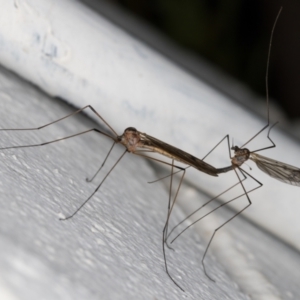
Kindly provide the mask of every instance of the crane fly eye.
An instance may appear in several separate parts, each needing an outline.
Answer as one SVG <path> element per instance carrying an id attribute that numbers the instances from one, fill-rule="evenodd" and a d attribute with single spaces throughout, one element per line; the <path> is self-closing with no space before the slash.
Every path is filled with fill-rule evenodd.
<path id="1" fill-rule="evenodd" d="M 125 129 L 125 132 L 132 131 L 133 132 L 137 132 L 137 129 L 133 127 L 129 127 Z"/>

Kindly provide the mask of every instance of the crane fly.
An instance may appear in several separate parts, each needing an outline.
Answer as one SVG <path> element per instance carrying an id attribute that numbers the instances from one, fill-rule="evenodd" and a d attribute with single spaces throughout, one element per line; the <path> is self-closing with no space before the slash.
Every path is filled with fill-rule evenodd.
<path id="1" fill-rule="evenodd" d="M 127 152 L 152 160 L 159 162 L 172 167 L 171 172 L 171 177 L 168 208 L 167 216 L 163 231 L 162 241 L 163 247 L 163 253 L 165 265 L 165 269 L 168 275 L 175 284 L 182 290 L 183 290 L 172 277 L 169 273 L 165 251 L 165 247 L 169 221 L 171 213 L 177 198 L 185 173 L 185 169 L 174 164 L 174 161 L 178 161 L 187 165 L 191 166 L 200 171 L 212 176 L 218 177 L 218 170 L 202 160 L 184 151 L 166 143 L 147 134 L 139 131 L 133 127 L 129 127 L 125 129 L 122 135 L 118 135 L 115 131 L 91 105 L 88 105 L 61 118 L 39 127 L 33 128 L 0 129 L 0 131 L 30 131 L 39 130 L 59 122 L 80 113 L 88 108 L 109 128 L 113 135 L 107 133 L 95 128 L 89 129 L 72 135 L 46 142 L 37 144 L 10 146 L 0 148 L 2 150 L 21 148 L 38 147 L 43 146 L 68 139 L 91 132 L 95 132 L 111 139 L 113 143 L 101 166 L 93 176 L 91 179 L 86 179 L 89 183 L 93 180 L 103 167 L 115 145 L 120 144 L 124 146 L 125 150 L 98 185 L 92 194 L 70 215 L 64 218 L 60 218 L 60 220 L 67 220 L 71 218 L 80 211 L 83 206 L 89 201 L 100 188 L 106 179 Z M 183 171 L 173 201 L 171 201 L 171 194 L 173 174 L 173 167 Z M 144 153 L 156 153 L 172 159 L 172 164 L 147 155 Z"/>
<path id="2" fill-rule="evenodd" d="M 272 177 L 287 183 L 296 185 L 300 185 L 300 169 L 271 159 L 258 154 L 256 152 L 272 148 L 276 146 L 269 136 L 272 126 L 269 130 L 268 137 L 272 144 L 271 146 L 253 151 L 252 152 L 243 147 L 270 126 L 269 115 L 269 107 L 268 84 L 267 87 L 267 124 L 256 134 L 241 147 L 235 146 L 230 147 L 229 135 L 226 135 L 202 160 L 178 148 L 168 144 L 145 133 L 139 131 L 133 127 L 129 127 L 125 129 L 122 135 L 118 135 L 116 132 L 92 106 L 88 105 L 80 109 L 52 122 L 36 128 L 6 129 L 0 129 L 0 131 L 22 131 L 39 130 L 80 113 L 89 108 L 109 129 L 114 134 L 112 135 L 95 128 L 90 129 L 68 136 L 39 144 L 14 146 L 0 148 L 1 150 L 42 146 L 68 139 L 91 132 L 95 132 L 111 139 L 113 143 L 103 162 L 95 174 L 86 181 L 91 182 L 102 169 L 110 154 L 116 144 L 120 144 L 124 146 L 125 150 L 108 172 L 94 191 L 72 214 L 59 220 L 67 220 L 71 218 L 80 211 L 83 206 L 89 201 L 100 188 L 106 179 L 127 152 L 158 162 L 171 166 L 171 174 L 165 177 L 170 177 L 170 184 L 168 208 L 166 221 L 163 229 L 162 242 L 164 262 L 166 272 L 175 285 L 184 291 L 180 285 L 175 281 L 169 272 L 167 262 L 165 251 L 165 244 L 169 247 L 167 243 L 167 239 L 176 228 L 186 220 L 205 206 L 239 184 L 243 187 L 244 193 L 220 205 L 199 219 L 195 221 L 178 234 L 171 242 L 172 243 L 184 232 L 189 228 L 209 214 L 246 194 L 249 204 L 244 208 L 216 229 L 210 239 L 202 258 L 202 263 L 204 271 L 207 277 L 214 281 L 207 273 L 205 268 L 204 261 L 208 250 L 216 232 L 251 205 L 251 201 L 247 194 L 259 188 L 263 185 L 247 172 L 241 168 L 242 164 L 249 159 L 254 161 L 261 170 Z M 220 174 L 233 170 L 235 171 L 239 181 L 234 185 L 207 202 L 179 223 L 168 233 L 168 227 L 170 216 L 176 200 L 187 168 L 192 167 L 209 175 L 217 177 Z M 230 149 L 234 151 L 234 155 L 231 159 L 231 165 L 224 168 L 215 168 L 203 160 L 225 139 L 227 139 L 230 154 Z M 171 194 L 173 175 L 178 172 L 183 172 L 172 202 Z M 247 178 L 247 175 L 256 181 L 260 185 L 249 191 L 246 190 L 242 182 Z M 172 163 L 167 162 L 147 155 L 144 153 L 154 153 L 159 154 L 171 159 Z M 266 84 L 268 81 L 268 71 L 271 45 L 274 29 L 281 10 L 276 19 L 272 30 L 268 58 L 267 67 Z M 174 160 L 189 165 L 186 169 L 174 164 Z M 242 180 L 239 176 L 236 170 L 237 168 L 243 176 Z M 179 171 L 173 172 L 174 167 Z"/>
<path id="3" fill-rule="evenodd" d="M 188 229 L 213 212 L 222 207 L 245 195 L 247 196 L 248 204 L 234 215 L 215 229 L 210 239 L 202 257 L 202 264 L 204 272 L 210 280 L 214 281 L 207 273 L 204 262 L 207 252 L 216 233 L 220 229 L 249 207 L 252 203 L 248 194 L 253 191 L 261 187 L 264 185 L 247 172 L 241 167 L 246 161 L 250 159 L 256 164 L 259 169 L 271 177 L 278 180 L 291 185 L 300 186 L 300 169 L 291 165 L 258 154 L 257 152 L 276 147 L 276 146 L 270 136 L 270 131 L 277 123 L 273 124 L 270 128 L 269 103 L 268 78 L 268 74 L 271 48 L 274 30 L 282 9 L 281 7 L 274 23 L 271 33 L 267 63 L 266 74 L 266 91 L 267 113 L 267 124 L 242 146 L 241 147 L 235 146 L 230 146 L 229 135 L 225 136 L 210 152 L 212 151 L 221 143 L 226 139 L 228 144 L 229 154 L 231 161 L 231 166 L 216 169 L 218 174 L 234 170 L 238 179 L 238 182 L 217 196 L 211 199 L 190 214 L 174 227 L 172 229 L 169 233 L 167 238 L 169 238 L 176 228 L 204 207 L 224 194 L 236 186 L 240 184 L 244 192 L 240 195 L 221 204 L 203 216 L 197 219 L 181 231 L 172 239 L 171 244 L 182 234 Z M 271 146 L 266 147 L 252 151 L 244 147 L 260 134 L 267 129 L 269 127 L 267 137 L 272 144 Z M 251 178 L 258 183 L 258 186 L 248 191 L 247 192 L 244 186 L 243 181 L 247 179 L 247 176 Z M 239 170 L 243 177 L 242 179 L 235 170 Z M 234 155 L 231 157 L 230 149 L 234 151 Z"/>

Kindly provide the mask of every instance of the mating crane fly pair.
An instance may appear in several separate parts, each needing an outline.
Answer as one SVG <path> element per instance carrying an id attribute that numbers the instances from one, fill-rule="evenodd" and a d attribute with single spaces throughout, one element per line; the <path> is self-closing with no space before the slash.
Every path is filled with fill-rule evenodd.
<path id="1" fill-rule="evenodd" d="M 256 153 L 276 146 L 270 137 L 270 131 L 274 125 L 270 128 L 269 113 L 268 78 L 269 60 L 273 34 L 275 26 L 281 10 L 278 14 L 272 30 L 267 63 L 266 87 L 267 93 L 267 124 L 256 134 L 241 147 L 235 146 L 230 147 L 229 135 L 226 135 L 208 154 L 208 155 L 223 141 L 227 139 L 229 154 L 231 158 L 231 165 L 224 168 L 216 168 L 203 161 L 206 157 L 200 159 L 188 153 L 166 143 L 151 136 L 141 132 L 132 127 L 127 128 L 120 137 L 115 131 L 93 107 L 88 105 L 66 116 L 44 125 L 36 128 L 0 129 L 2 131 L 28 131 L 39 130 L 64 120 L 80 113 L 86 109 L 90 109 L 108 128 L 114 134 L 112 135 L 95 128 L 90 129 L 65 137 L 39 144 L 25 145 L 2 147 L 1 150 L 42 146 L 68 139 L 91 132 L 95 132 L 111 139 L 113 143 L 104 161 L 93 177 L 88 181 L 92 181 L 101 170 L 115 145 L 120 143 L 126 148 L 122 154 L 90 196 L 70 215 L 60 220 L 66 220 L 72 218 L 93 196 L 100 188 L 106 179 L 127 152 L 171 166 L 169 199 L 167 215 L 163 231 L 162 240 L 163 255 L 166 272 L 172 281 L 182 290 L 182 288 L 174 279 L 169 272 L 166 255 L 165 244 L 169 247 L 167 240 L 177 227 L 202 208 L 228 191 L 239 184 L 242 186 L 244 193 L 220 205 L 205 215 L 195 221 L 179 233 L 171 242 L 172 243 L 184 232 L 189 228 L 209 214 L 242 196 L 246 195 L 248 202 L 246 206 L 217 228 L 213 232 L 202 258 L 202 263 L 204 271 L 207 277 L 213 280 L 207 273 L 205 267 L 204 260 L 210 245 L 217 231 L 246 209 L 252 204 L 248 194 L 252 191 L 261 187 L 262 183 L 240 167 L 250 158 L 258 167 L 258 168 L 270 176 L 283 182 L 299 186 L 300 184 L 300 169 L 295 167 L 263 156 Z M 218 176 L 218 174 L 225 173 L 232 170 L 236 173 L 238 180 L 236 184 L 204 204 L 174 227 L 169 233 L 168 231 L 169 219 L 176 200 L 187 169 L 187 168 L 192 167 L 211 176 Z M 249 151 L 245 146 L 269 127 L 267 137 L 273 145 L 253 151 Z M 171 195 L 173 175 L 181 171 L 182 173 L 173 201 Z M 257 182 L 258 186 L 247 192 L 242 182 L 248 177 L 248 176 Z M 156 153 L 162 155 L 171 159 L 171 163 L 146 155 L 148 153 Z M 176 161 L 186 164 L 189 167 L 183 168 L 178 166 L 173 163 Z M 243 179 L 238 175 L 237 168 L 243 176 Z M 234 151 L 233 157 L 231 157 L 230 150 Z M 177 172 L 173 172 L 174 168 L 176 168 Z"/>

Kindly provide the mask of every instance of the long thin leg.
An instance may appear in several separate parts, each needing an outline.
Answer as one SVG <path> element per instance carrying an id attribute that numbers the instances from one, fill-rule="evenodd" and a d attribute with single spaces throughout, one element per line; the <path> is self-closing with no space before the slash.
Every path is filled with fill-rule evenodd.
<path id="1" fill-rule="evenodd" d="M 179 287 L 182 291 L 184 291 L 182 287 L 173 279 L 169 272 L 168 268 L 166 255 L 165 248 L 167 232 L 167 228 L 168 226 L 169 220 L 171 213 L 176 201 L 181 185 L 185 174 L 185 169 L 184 172 L 179 183 L 176 193 L 173 200 L 172 204 L 168 210 L 168 213 L 165 225 L 163 229 L 162 242 L 163 255 L 165 264 L 165 268 L 166 272 L 175 285 Z"/>
<path id="2" fill-rule="evenodd" d="M 53 143 L 71 138 L 88 133 L 94 131 L 98 133 L 102 134 L 114 140 L 114 142 L 113 146 L 114 146 L 116 142 L 115 138 L 99 130 L 94 128 L 95 129 L 90 129 L 76 134 L 65 137 L 47 142 L 46 142 L 39 144 L 26 145 L 16 146 L 12 146 L 0 148 L 0 150 L 3 150 L 16 148 L 20 148 L 35 147 L 42 146 Z M 83 207 L 98 190 L 101 186 L 102 184 L 109 175 L 114 168 L 122 158 L 125 154 L 127 152 L 127 148 L 122 155 L 117 161 L 101 182 L 96 189 L 80 207 L 71 215 L 65 218 L 61 218 L 60 220 L 66 220 L 71 218 Z M 107 155 L 105 162 L 106 160 L 109 154 Z"/>
<path id="3" fill-rule="evenodd" d="M 230 200 L 223 203 L 218 206 L 201 217 L 194 221 L 175 236 L 171 242 L 171 244 L 180 236 L 191 227 L 215 211 L 224 206 L 240 198 L 246 194 L 244 193 L 231 199 Z M 260 185 L 248 191 L 247 190 L 247 195 L 248 194 L 261 187 L 262 186 L 261 182 Z M 247 178 L 245 178 L 240 181 L 243 181 Z M 237 183 L 240 184 L 240 183 L 241 182 Z"/>
<path id="4" fill-rule="evenodd" d="M 59 220 L 63 221 L 71 218 L 87 203 L 99 189 L 103 183 L 115 167 L 120 161 L 123 158 L 127 151 L 127 148 L 124 152 L 116 162 L 113 166 L 100 183 L 92 194 L 76 209 L 74 213 L 69 216 L 64 218 L 60 218 Z"/>
<path id="5" fill-rule="evenodd" d="M 167 232 L 168 225 L 171 213 L 176 201 L 182 182 L 185 175 L 185 169 L 178 166 L 174 165 L 174 161 L 173 159 L 171 164 L 149 156 L 142 154 L 141 153 L 146 151 L 140 151 L 133 153 L 139 156 L 165 164 L 171 166 L 171 176 L 169 194 L 168 211 L 166 221 L 163 229 L 162 240 L 162 244 L 163 254 L 165 266 L 165 270 L 170 279 L 174 282 L 173 283 L 183 291 L 184 291 L 182 287 L 174 280 L 169 272 L 167 262 L 165 247 L 166 243 L 168 248 L 170 248 L 166 242 Z M 174 167 L 179 169 L 183 171 L 184 172 L 181 178 L 177 189 L 174 198 L 173 203 L 171 200 L 171 196 L 173 177 L 173 173 L 174 175 L 173 169 Z"/>
<path id="6" fill-rule="evenodd" d="M 169 234 L 166 233 L 165 243 L 166 242 L 167 243 L 167 240 L 173 231 L 184 222 L 189 218 L 196 213 L 202 208 L 214 200 L 218 198 L 225 193 L 233 188 L 239 184 L 241 183 L 239 182 L 238 182 L 232 186 L 215 197 L 211 199 L 200 207 L 185 218 L 175 226 L 174 226 Z M 226 139 L 227 139 L 228 148 L 229 152 L 229 158 L 231 158 L 230 148 L 229 135 L 227 135 L 219 141 L 216 146 L 214 146 L 212 150 L 202 159 L 204 159 L 215 149 Z M 172 177 L 174 175 L 182 171 L 183 171 L 183 170 L 179 170 L 175 172 L 171 172 L 171 174 L 154 181 L 148 183 L 153 183 L 166 178 L 170 176 Z M 184 167 L 184 171 L 188 168 L 189 167 L 185 168 Z M 168 248 L 170 248 L 171 247 L 167 244 Z M 243 181 L 247 178 L 245 177 L 244 177 Z M 172 243 L 178 236 L 171 242 Z M 245 195 L 243 194 L 238 197 Z"/>
<path id="7" fill-rule="evenodd" d="M 174 249 L 169 246 L 167 242 L 168 230 L 169 221 L 171 205 L 173 208 L 173 204 L 171 204 L 172 198 L 172 192 L 173 180 L 173 176 L 170 177 L 169 193 L 168 208 L 166 222 L 163 233 L 164 237 L 164 241 L 169 249 L 174 250 Z M 171 174 L 173 174 L 174 162 L 174 158 L 172 161 L 171 172 Z"/>
<path id="8" fill-rule="evenodd" d="M 22 148 L 35 147 L 42 146 L 57 142 L 75 137 L 81 135 L 94 131 L 103 135 L 110 138 L 116 142 L 117 142 L 114 137 L 111 136 L 95 128 L 94 128 L 82 132 L 65 137 L 57 139 L 51 141 L 38 144 L 27 145 L 13 146 L 4 147 L 0 148 L 0 150 L 5 150 L 9 149 Z"/>
<path id="9" fill-rule="evenodd" d="M 114 130 L 104 119 L 91 105 L 88 105 L 84 107 L 63 117 L 52 122 L 46 124 L 42 126 L 34 128 L 30 128 L 12 129 L 0 129 L 0 131 L 21 131 L 39 130 L 48 126 L 52 125 L 61 121 L 77 114 L 88 108 L 91 109 L 94 114 L 96 114 L 113 133 L 116 137 L 118 135 L 117 134 Z M 104 133 L 99 130 L 98 132 L 103 134 L 113 139 L 114 143 L 101 166 L 95 175 L 94 175 L 90 181 L 88 178 L 86 179 L 88 182 L 92 181 L 102 168 L 104 165 L 114 146 L 116 142 L 115 138 Z M 45 145 L 51 143 L 65 139 L 77 136 L 78 135 L 86 133 L 87 132 L 83 132 L 83 133 L 76 134 L 69 137 L 53 141 L 48 143 L 44 143 L 39 145 L 35 145 L 21 146 L 24 147 L 28 147 Z M 8 149 L 10 148 L 8 147 L 6 148 L 1 148 L 1 150 Z M 13 148 L 22 148 L 19 146 L 17 146 Z M 97 129 L 92 129 L 95 130 Z"/>
<path id="10" fill-rule="evenodd" d="M 239 180 L 238 182 L 227 189 L 218 195 L 208 201 L 201 206 L 185 218 L 175 226 L 172 229 L 168 236 L 169 237 L 174 230 L 189 218 L 192 216 L 204 207 L 214 200 L 218 198 L 233 188 L 239 184 L 240 184 Z M 210 151 L 204 158 L 206 157 L 217 147 L 226 139 L 227 139 L 228 148 L 229 152 L 229 157 L 231 160 L 230 146 L 229 135 L 227 135 Z M 243 175 L 244 177 L 242 181 L 243 181 L 247 178 Z M 172 242 L 176 239 L 175 237 Z M 242 194 L 240 197 L 243 196 Z"/>
<path id="11" fill-rule="evenodd" d="M 215 229 L 213 234 L 207 246 L 201 261 L 202 263 L 204 272 L 207 277 L 211 280 L 215 282 L 208 274 L 205 267 L 204 260 L 206 256 L 208 250 L 215 235 L 217 231 L 232 220 L 237 216 L 240 214 L 249 207 L 252 203 L 244 186 L 238 174 L 234 168 L 234 170 L 238 178 L 246 196 L 249 203 L 248 204 L 248 205 L 238 212 L 232 217 L 225 222 L 217 228 Z M 242 169 L 240 168 L 239 168 L 242 173 L 244 172 L 245 173 L 257 182 L 260 186 L 256 188 L 256 189 L 261 187 L 263 184 L 256 179 L 248 173 Z"/>
<path id="12" fill-rule="evenodd" d="M 239 148 L 243 148 L 244 147 L 251 141 L 267 128 L 269 127 L 270 123 L 269 104 L 269 97 L 268 78 L 269 68 L 271 51 L 273 38 L 274 32 L 277 22 L 282 10 L 282 7 L 281 7 L 278 13 L 273 26 L 271 33 L 270 41 L 269 46 L 267 61 L 266 72 L 265 82 L 266 86 L 266 92 L 267 110 L 267 124 L 257 133 L 243 145 Z M 256 150 L 259 151 L 264 149 L 259 149 L 261 150 Z M 271 141 L 273 144 L 272 140 Z M 271 148 L 273 147 L 268 147 Z M 267 149 L 269 148 L 264 148 Z"/>
<path id="13" fill-rule="evenodd" d="M 33 128 L 24 128 L 18 129 L 20 128 L 12 129 L 0 129 L 0 131 L 18 131 L 39 130 L 46 127 L 61 121 L 77 114 L 81 112 L 87 108 L 90 108 L 92 111 L 94 113 L 101 119 L 114 134 L 116 137 L 117 135 L 117 134 L 114 130 L 104 119 L 91 105 L 88 105 L 84 107 L 63 117 L 52 122 L 46 124 L 42 126 Z"/>
<path id="14" fill-rule="evenodd" d="M 270 132 L 273 127 L 279 123 L 277 122 L 275 123 L 270 127 L 268 132 L 267 137 L 270 141 L 273 144 L 270 146 L 266 147 L 253 151 L 250 152 L 257 152 L 272 148 L 275 148 L 276 146 L 276 145 L 273 140 L 272 140 L 270 136 Z"/>
<path id="15" fill-rule="evenodd" d="M 183 181 L 183 179 L 186 173 L 185 169 L 183 172 L 184 172 L 182 176 L 178 185 L 178 187 L 176 193 L 174 197 L 174 200 L 169 210 L 167 219 L 166 223 L 166 227 L 168 226 L 167 224 L 169 223 L 169 219 L 173 208 L 177 199 L 177 197 Z M 165 242 L 168 237 L 167 231 L 164 233 L 166 234 L 165 238 Z"/>
<path id="16" fill-rule="evenodd" d="M 260 182 L 255 178 L 243 169 L 239 168 L 239 169 L 244 177 L 245 178 L 241 179 L 235 169 L 234 170 L 238 178 L 239 182 L 233 186 L 232 187 L 236 186 L 237 184 L 241 184 L 244 191 L 244 193 L 220 205 L 200 218 L 193 222 L 178 234 L 171 242 L 171 244 L 182 234 L 188 229 L 201 220 L 218 209 L 239 198 L 245 195 L 246 195 L 247 199 L 249 203 L 247 206 L 237 213 L 231 218 L 224 223 L 216 229 L 215 230 L 204 253 L 202 260 L 203 269 L 206 276 L 213 281 L 214 281 L 207 273 L 205 268 L 204 261 L 206 255 L 209 247 L 216 232 L 222 227 L 229 222 L 247 208 L 251 205 L 251 201 L 248 195 L 251 192 L 261 187 L 262 187 L 262 183 Z M 260 185 L 255 188 L 247 192 L 242 182 L 248 177 L 244 175 L 246 174 L 258 183 Z M 216 197 L 212 199 L 211 199 L 206 203 L 202 206 L 206 205 L 217 197 Z M 228 145 L 230 148 L 229 140 L 228 138 Z M 229 189 L 223 192 L 223 193 L 227 192 L 230 188 Z M 202 208 L 201 206 L 197 211 Z M 196 212 L 194 212 L 190 215 L 192 215 Z M 173 230 L 174 229 L 169 233 L 171 234 Z"/>
<path id="17" fill-rule="evenodd" d="M 227 140 L 229 140 L 229 136 L 228 134 L 223 138 L 209 151 L 202 159 L 203 160 L 213 152 L 227 137 Z M 230 146 L 229 149 L 229 156 L 231 155 L 230 150 Z"/>
<path id="18" fill-rule="evenodd" d="M 212 198 L 208 201 L 195 210 L 186 217 L 175 226 L 172 229 L 169 233 L 168 238 L 174 231 L 174 230 L 191 217 L 207 205 L 213 201 L 217 199 L 224 194 L 236 186 L 240 184 L 240 182 L 235 183 L 237 184 L 232 185 L 232 186 L 221 193 L 213 198 Z M 241 197 L 245 194 L 243 194 L 237 197 Z M 178 236 L 174 239 L 173 239 L 171 243 L 175 240 Z M 241 181 L 243 181 L 247 178 L 245 178 Z M 184 230 L 186 230 L 190 227 L 188 227 Z M 250 192 L 249 190 L 248 194 Z M 209 215 L 211 213 L 210 211 Z M 232 199 L 231 201 L 233 201 Z"/>
<path id="19" fill-rule="evenodd" d="M 98 170 L 93 176 L 91 179 L 87 178 L 86 179 L 87 182 L 92 182 L 93 180 L 97 175 L 103 167 L 109 156 L 112 150 L 116 143 L 116 142 L 115 140 L 107 155 L 105 159 L 102 164 Z"/>

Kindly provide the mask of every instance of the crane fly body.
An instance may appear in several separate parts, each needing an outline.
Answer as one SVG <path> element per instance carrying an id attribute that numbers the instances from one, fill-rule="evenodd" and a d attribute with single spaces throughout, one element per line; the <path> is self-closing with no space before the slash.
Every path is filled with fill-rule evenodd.
<path id="1" fill-rule="evenodd" d="M 133 153 L 146 149 L 152 152 L 160 154 L 172 159 L 188 165 L 193 167 L 198 170 L 215 177 L 218 176 L 218 169 L 217 169 L 200 159 L 180 149 L 166 143 L 145 133 L 140 132 L 133 127 L 128 127 L 124 132 L 122 136 L 118 137 L 118 141 L 126 147 L 128 151 Z"/>

